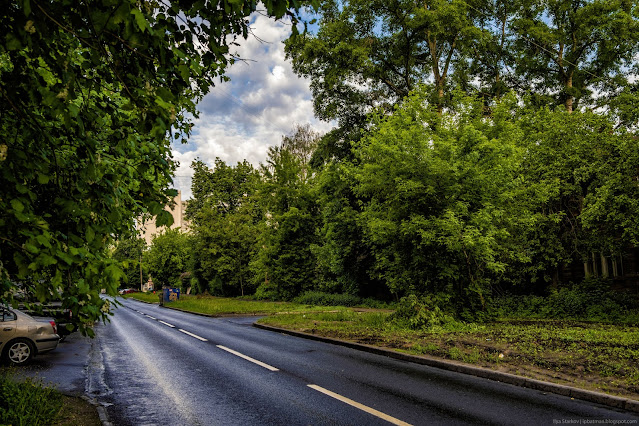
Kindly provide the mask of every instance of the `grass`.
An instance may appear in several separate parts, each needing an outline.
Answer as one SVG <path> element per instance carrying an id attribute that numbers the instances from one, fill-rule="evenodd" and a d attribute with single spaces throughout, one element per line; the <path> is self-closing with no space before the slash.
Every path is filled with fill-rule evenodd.
<path id="1" fill-rule="evenodd" d="M 280 302 L 260 301 L 235 298 L 228 298 L 208 296 L 202 296 L 182 295 L 178 301 L 170 302 L 166 305 L 176 308 L 193 312 L 211 315 L 268 315 L 286 313 L 313 312 L 344 310 L 344 307 L 326 306 L 316 306 L 291 302 Z M 123 296 L 126 298 L 131 298 L 148 302 L 155 303 L 159 302 L 159 295 L 150 293 L 133 293 Z"/>
<path id="2" fill-rule="evenodd" d="M 60 426 L 100 426 L 101 422 L 95 407 L 80 397 L 67 396 L 52 388 L 44 386 L 41 382 L 30 378 L 22 380 L 15 380 L 9 371 L 5 370 L 0 375 L 0 424 L 4 425 L 23 426 L 53 425 Z"/>
<path id="3" fill-rule="evenodd" d="M 412 330 L 388 320 L 388 313 L 343 311 L 338 313 L 280 315 L 261 319 L 259 323 L 330 337 L 385 347 L 412 354 L 433 356 L 482 366 L 529 377 L 639 399 L 639 365 L 636 361 L 639 357 L 639 327 L 633 326 L 570 321 L 518 320 L 504 320 L 480 325 L 474 324 L 456 324 L 450 328 L 436 327 L 426 330 Z"/>
<path id="4" fill-rule="evenodd" d="M 40 382 L 31 378 L 20 380 L 14 379 L 10 371 L 5 370 L 0 373 L 0 424 L 4 425 L 23 426 L 53 425 L 60 426 L 100 426 L 101 422 L 95 407 L 80 397 L 67 396 L 52 388 L 45 386 Z"/>
<path id="5" fill-rule="evenodd" d="M 131 298 L 139 300 L 150 303 L 158 303 L 159 301 L 159 294 L 147 293 L 131 293 L 121 296 L 126 299 Z"/>
<path id="6" fill-rule="evenodd" d="M 53 389 L 45 387 L 39 383 L 29 378 L 22 382 L 16 382 L 8 373 L 4 372 L 0 377 L 0 424 L 13 425 L 17 426 L 26 425 L 32 426 L 51 424 L 58 416 L 62 407 L 62 398 L 61 394 Z"/>

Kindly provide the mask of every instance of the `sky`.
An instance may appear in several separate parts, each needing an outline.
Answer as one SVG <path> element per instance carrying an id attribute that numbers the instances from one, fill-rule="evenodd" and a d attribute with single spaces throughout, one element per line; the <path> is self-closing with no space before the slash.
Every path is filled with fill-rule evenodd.
<path id="1" fill-rule="evenodd" d="M 191 162 L 197 158 L 212 167 L 217 156 L 228 164 L 233 165 L 245 159 L 256 166 L 266 160 L 268 147 L 280 144 L 283 135 L 291 134 L 295 126 L 309 124 L 316 131 L 324 133 L 331 129 L 332 125 L 314 118 L 309 81 L 299 77 L 293 72 L 291 63 L 286 60 L 283 41 L 291 34 L 290 22 L 279 22 L 255 13 L 251 18 L 251 27 L 255 36 L 238 40 L 240 46 L 231 51 L 246 61 L 238 61 L 227 69 L 227 75 L 231 81 L 218 83 L 198 105 L 200 117 L 194 121 L 195 126 L 187 144 L 173 144 L 173 158 L 180 164 L 175 174 L 174 186 L 182 192 L 182 199 L 189 199 L 191 195 L 190 185 L 192 175 Z"/>

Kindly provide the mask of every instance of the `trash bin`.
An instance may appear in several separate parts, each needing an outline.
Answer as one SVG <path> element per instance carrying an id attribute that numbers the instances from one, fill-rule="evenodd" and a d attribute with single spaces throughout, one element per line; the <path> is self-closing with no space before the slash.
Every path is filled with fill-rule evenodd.
<path id="1" fill-rule="evenodd" d="M 179 300 L 180 294 L 180 289 L 176 288 L 163 288 L 163 302 L 165 303 Z"/>

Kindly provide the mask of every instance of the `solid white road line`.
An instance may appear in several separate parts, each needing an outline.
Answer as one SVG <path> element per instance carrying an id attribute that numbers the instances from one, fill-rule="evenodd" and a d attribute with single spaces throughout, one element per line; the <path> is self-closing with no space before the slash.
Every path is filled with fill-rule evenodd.
<path id="1" fill-rule="evenodd" d="M 410 426 L 410 424 L 402 421 L 393 417 L 376 410 L 340 395 L 319 386 L 310 384 L 307 386 L 320 392 L 352 406 L 375 416 L 384 420 L 390 423 L 397 425 Z"/>
<path id="2" fill-rule="evenodd" d="M 188 335 L 197 339 L 205 342 L 209 340 L 194 334 L 182 329 L 179 329 L 179 331 L 184 333 Z"/>
<path id="3" fill-rule="evenodd" d="M 217 347 L 223 350 L 256 364 L 271 371 L 278 371 L 280 370 L 276 368 L 262 362 L 254 359 L 238 352 L 223 346 L 219 345 L 217 345 Z"/>
<path id="4" fill-rule="evenodd" d="M 174 328 L 175 328 L 175 326 L 166 322 L 162 321 L 163 320 L 159 320 L 159 322 L 169 327 Z"/>

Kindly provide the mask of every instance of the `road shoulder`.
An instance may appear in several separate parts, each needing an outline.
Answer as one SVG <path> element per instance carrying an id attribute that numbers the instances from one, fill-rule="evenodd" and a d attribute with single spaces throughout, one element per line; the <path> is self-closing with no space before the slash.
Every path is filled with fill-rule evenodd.
<path id="1" fill-rule="evenodd" d="M 620 409 L 639 413 L 639 401 L 630 399 L 553 383 L 524 377 L 466 364 L 432 357 L 408 354 L 385 348 L 332 338 L 255 323 L 254 327 L 266 330 L 350 348 L 409 362 L 415 363 L 441 369 L 479 377 L 545 392 L 552 393 Z"/>

